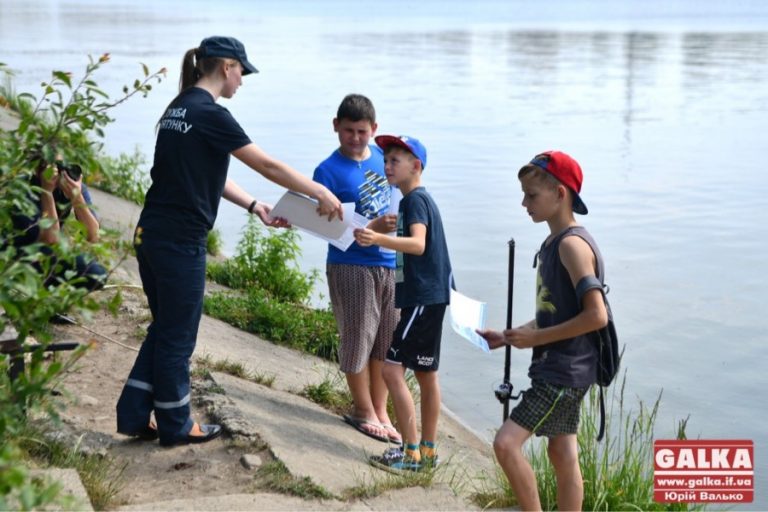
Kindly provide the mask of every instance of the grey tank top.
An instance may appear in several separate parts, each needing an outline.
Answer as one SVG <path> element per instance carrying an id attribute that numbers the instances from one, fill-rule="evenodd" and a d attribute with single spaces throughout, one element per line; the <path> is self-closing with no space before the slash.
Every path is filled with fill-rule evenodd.
<path id="1" fill-rule="evenodd" d="M 589 244 L 596 258 L 597 278 L 604 283 L 604 266 L 601 254 L 594 240 L 583 226 L 571 226 L 555 236 L 549 243 L 545 241 L 537 255 L 534 265 L 537 270 L 536 321 L 539 328 L 548 327 L 562 323 L 574 317 L 582 310 L 569 274 L 560 259 L 558 246 L 566 236 L 578 236 Z M 597 347 L 587 334 L 565 339 L 541 346 L 534 347 L 531 365 L 529 369 L 529 377 L 564 386 L 582 388 L 594 384 L 596 377 Z"/>

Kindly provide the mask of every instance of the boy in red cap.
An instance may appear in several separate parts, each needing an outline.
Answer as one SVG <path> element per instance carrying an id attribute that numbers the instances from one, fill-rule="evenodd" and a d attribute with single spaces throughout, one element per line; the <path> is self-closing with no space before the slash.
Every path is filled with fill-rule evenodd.
<path id="1" fill-rule="evenodd" d="M 550 232 L 536 256 L 537 277 L 536 318 L 523 326 L 501 332 L 490 330 L 478 331 L 488 342 L 491 349 L 510 344 L 518 349 L 533 348 L 529 373 L 532 383 L 493 440 L 495 454 L 513 489 L 522 510 L 542 510 L 535 475 L 522 450 L 524 443 L 534 434 L 548 437 L 548 454 L 556 474 L 558 510 L 580 510 L 583 499 L 583 482 L 578 459 L 577 430 L 582 399 L 596 378 L 597 347 L 587 334 L 606 326 L 608 318 L 603 296 L 603 261 L 597 245 L 584 227 L 577 224 L 573 213 L 587 214 L 586 206 L 579 196 L 583 176 L 579 164 L 567 154 L 557 151 L 548 151 L 538 155 L 518 172 L 524 195 L 522 203 L 534 222 L 547 222 Z"/>
<path id="2" fill-rule="evenodd" d="M 383 455 L 370 457 L 370 464 L 395 473 L 433 468 L 438 462 L 435 445 L 441 400 L 437 371 L 439 363 L 442 325 L 452 282 L 450 261 L 440 214 L 436 204 L 421 183 L 421 175 L 427 161 L 426 148 L 414 137 L 377 136 L 375 140 L 377 145 L 384 150 L 385 173 L 390 184 L 398 186 L 403 195 L 398 208 L 397 238 L 365 228 L 355 231 L 355 238 L 361 246 L 377 245 L 397 251 L 395 283 L 395 306 L 400 308 L 401 315 L 386 357 L 382 375 L 392 398 L 399 427 L 403 437 L 404 447 L 388 449 Z M 420 441 L 416 422 L 415 405 L 405 379 L 405 369 L 412 369 L 420 388 L 422 433 Z"/>

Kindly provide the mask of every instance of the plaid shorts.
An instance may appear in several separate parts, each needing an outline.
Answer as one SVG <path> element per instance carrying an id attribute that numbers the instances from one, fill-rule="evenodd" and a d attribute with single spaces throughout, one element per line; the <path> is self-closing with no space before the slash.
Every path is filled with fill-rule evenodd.
<path id="1" fill-rule="evenodd" d="M 394 270 L 385 267 L 342 264 L 327 264 L 327 277 L 332 307 L 340 336 L 339 359 L 341 372 L 356 374 L 364 369 L 370 359 L 383 361 L 391 344 L 393 332 L 397 324 L 398 315 L 394 305 Z"/>
<path id="2" fill-rule="evenodd" d="M 549 383 L 541 380 L 532 380 L 531 388 L 525 391 L 521 401 L 511 412 L 510 419 L 519 425 L 538 436 L 554 437 L 559 435 L 576 434 L 578 429 L 581 403 L 589 387 L 581 388 L 573 388 Z"/>

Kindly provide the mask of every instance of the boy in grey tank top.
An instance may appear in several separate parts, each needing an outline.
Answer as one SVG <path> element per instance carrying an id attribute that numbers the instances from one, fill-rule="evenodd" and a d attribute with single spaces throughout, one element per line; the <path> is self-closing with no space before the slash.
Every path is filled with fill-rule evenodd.
<path id="1" fill-rule="evenodd" d="M 495 454 L 513 489 L 522 510 L 542 510 L 535 475 L 522 450 L 524 444 L 533 434 L 548 436 L 548 453 L 557 477 L 558 510 L 580 510 L 583 499 L 583 482 L 578 460 L 577 432 L 581 402 L 590 385 L 595 382 L 597 350 L 586 335 L 605 326 L 608 320 L 600 283 L 603 266 L 602 258 L 593 239 L 585 229 L 577 224 L 573 213 L 587 214 L 586 206 L 579 196 L 583 176 L 579 164 L 567 154 L 557 151 L 548 151 L 538 155 L 518 172 L 524 195 L 522 203 L 534 223 L 547 222 L 550 232 L 537 255 L 537 311 L 535 319 L 520 327 L 502 331 L 484 330 L 479 332 L 494 349 L 508 344 L 519 349 L 533 348 L 532 362 L 528 373 L 533 383 L 498 432 L 494 441 Z"/>

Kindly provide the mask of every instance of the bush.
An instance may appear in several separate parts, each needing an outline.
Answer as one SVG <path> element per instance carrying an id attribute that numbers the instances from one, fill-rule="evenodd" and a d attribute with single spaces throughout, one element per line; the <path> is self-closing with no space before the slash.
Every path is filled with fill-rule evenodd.
<path id="1" fill-rule="evenodd" d="M 299 235 L 297 231 L 290 229 L 284 229 L 267 232 L 260 222 L 255 216 L 249 216 L 243 235 L 237 247 L 235 256 L 222 263 L 209 263 L 207 273 L 210 279 L 231 288 L 246 290 L 257 288 L 265 291 L 277 301 L 301 304 L 307 304 L 318 275 L 317 269 L 307 275 L 300 271 L 297 260 L 301 253 L 298 243 Z"/>
<path id="2" fill-rule="evenodd" d="M 243 235 L 237 247 L 235 256 L 221 263 L 209 262 L 206 274 L 212 281 L 235 289 L 239 292 L 217 292 L 206 298 L 204 303 L 206 313 L 241 329 L 257 334 L 275 342 L 333 361 L 337 360 L 339 340 L 334 317 L 329 309 L 312 309 L 307 304 L 318 275 L 317 269 L 308 275 L 300 271 L 297 261 L 301 254 L 298 243 L 299 233 L 293 230 L 266 230 L 254 216 L 249 216 Z"/>
<path id="3" fill-rule="evenodd" d="M 143 65 L 144 79 L 124 88 L 122 97 L 112 102 L 93 80 L 94 73 L 110 60 L 107 53 L 96 60 L 90 58 L 83 77 L 77 82 L 69 72 L 53 71 L 50 81 L 42 83 L 43 92 L 39 99 L 28 93 L 16 94 L 10 86 L 0 87 L 0 107 L 12 109 L 19 117 L 19 126 L 11 131 L 0 131 L 0 218 L 0 309 L 0 333 L 10 324 L 16 331 L 15 342 L 22 346 L 31 333 L 43 347 L 33 353 L 24 374 L 11 383 L 4 370 L 8 362 L 7 356 L 0 356 L 0 429 L 4 438 L 0 450 L 0 509 L 41 509 L 58 500 L 55 487 L 44 487 L 30 478 L 23 462 L 19 436 L 23 435 L 27 413 L 56 418 L 56 411 L 44 405 L 58 375 L 83 352 L 74 353 L 62 363 L 46 361 L 41 350 L 51 341 L 47 322 L 58 312 L 94 309 L 99 305 L 82 290 L 78 289 L 72 275 L 65 275 L 65 279 L 54 286 L 44 287 L 44 276 L 55 268 L 51 260 L 42 256 L 40 243 L 17 249 L 11 241 L 19 233 L 14 230 L 12 211 L 31 216 L 36 210 L 36 199 L 43 190 L 31 185 L 31 178 L 39 168 L 51 173 L 58 155 L 87 169 L 99 168 L 96 156 L 100 145 L 90 139 L 91 134 L 103 137 L 103 127 L 110 122 L 108 111 L 137 93 L 146 95 L 164 70 L 153 74 Z M 93 251 L 107 255 L 110 248 L 100 245 L 85 245 L 81 230 L 73 229 L 73 238 L 61 237 L 60 242 L 51 247 L 58 261 L 73 261 L 78 253 Z M 42 219 L 39 226 L 51 226 L 51 220 Z M 0 73 L 11 75 L 0 62 Z M 37 263 L 43 271 L 35 269 Z"/>
<path id="4" fill-rule="evenodd" d="M 140 205 L 144 204 L 145 196 L 151 181 L 146 170 L 147 160 L 137 147 L 132 155 L 122 153 L 116 158 L 105 155 L 100 156 L 100 166 L 94 174 L 85 177 L 88 183 L 102 190 Z"/>
<path id="5" fill-rule="evenodd" d="M 277 301 L 266 290 L 254 288 L 243 294 L 228 292 L 217 292 L 206 298 L 204 305 L 206 314 L 210 315 L 246 331 L 262 336 L 274 342 L 288 346 L 331 361 L 337 361 L 339 340 L 333 315 L 328 309 L 314 309 L 302 304 Z"/>
<path id="6" fill-rule="evenodd" d="M 216 229 L 212 229 L 207 236 L 206 253 L 212 256 L 219 256 L 222 250 L 223 244 L 221 233 Z"/>

